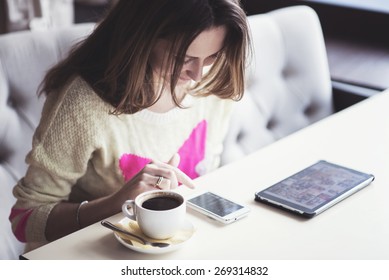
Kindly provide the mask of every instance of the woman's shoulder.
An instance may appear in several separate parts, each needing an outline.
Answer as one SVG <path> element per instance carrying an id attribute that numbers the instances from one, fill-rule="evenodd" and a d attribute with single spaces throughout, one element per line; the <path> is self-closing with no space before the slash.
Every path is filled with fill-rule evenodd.
<path id="1" fill-rule="evenodd" d="M 47 109 L 52 118 L 63 115 L 69 120 L 69 116 L 75 119 L 92 119 L 97 118 L 102 115 L 108 115 L 113 109 L 113 107 L 101 99 L 87 82 L 81 76 L 75 76 L 69 80 L 67 84 L 59 91 L 48 95 L 46 102 Z"/>
<path id="2" fill-rule="evenodd" d="M 81 107 L 85 110 L 89 109 L 95 112 L 97 108 L 101 108 L 101 109 L 105 108 L 107 110 L 112 110 L 111 106 L 102 100 L 96 93 L 92 88 L 81 76 L 76 76 L 71 79 L 63 89 L 61 94 L 65 95 L 64 96 L 64 101 L 65 101 L 73 106 L 77 107 Z"/>
<path id="3" fill-rule="evenodd" d="M 51 131 L 58 133 L 58 131 L 67 131 L 68 134 L 71 129 L 75 129 L 88 131 L 92 131 L 95 126 L 99 126 L 94 123 L 103 121 L 102 115 L 109 115 L 110 108 L 108 104 L 103 101 L 81 77 L 73 77 L 60 91 L 51 93 L 48 95 L 42 112 L 40 123 L 36 132 L 38 137 L 42 139 Z"/>

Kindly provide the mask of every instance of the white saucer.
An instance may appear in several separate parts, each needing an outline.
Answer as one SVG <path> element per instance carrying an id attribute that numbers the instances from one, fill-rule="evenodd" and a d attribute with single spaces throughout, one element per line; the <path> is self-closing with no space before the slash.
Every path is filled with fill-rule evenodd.
<path id="1" fill-rule="evenodd" d="M 176 235 L 171 238 L 164 240 L 158 240 L 158 241 L 170 243 L 171 245 L 167 247 L 159 248 L 161 247 L 155 247 L 148 245 L 144 245 L 134 240 L 129 240 L 124 238 L 124 236 L 119 233 L 114 232 L 114 235 L 119 242 L 126 247 L 132 250 L 143 253 L 152 254 L 158 254 L 170 252 L 176 250 L 180 248 L 194 235 L 195 229 L 192 223 L 187 219 L 180 230 Z M 118 224 L 125 229 L 138 235 L 142 235 L 146 239 L 150 239 L 141 234 L 136 230 L 130 227 L 138 227 L 137 223 L 127 218 L 123 218 Z"/>

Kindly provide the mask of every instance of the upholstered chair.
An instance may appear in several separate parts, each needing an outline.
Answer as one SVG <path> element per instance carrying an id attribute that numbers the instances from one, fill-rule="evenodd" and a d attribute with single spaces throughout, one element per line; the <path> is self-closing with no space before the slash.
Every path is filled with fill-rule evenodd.
<path id="1" fill-rule="evenodd" d="M 331 82 L 324 40 L 320 22 L 314 10 L 306 6 L 295 6 L 280 9 L 268 13 L 249 16 L 249 25 L 251 30 L 254 53 L 248 70 L 246 90 L 244 97 L 237 105 L 231 121 L 231 126 L 225 141 L 225 145 L 222 160 L 223 164 L 229 163 L 257 150 L 262 147 L 309 125 L 327 116 L 333 112 Z"/>
<path id="2" fill-rule="evenodd" d="M 5 34 L 0 36 L 0 183 L 0 259 L 16 259 L 23 250 L 23 244 L 17 241 L 13 235 L 8 217 L 15 200 L 12 194 L 13 187 L 26 171 L 25 156 L 31 148 L 32 135 L 39 121 L 44 98 L 38 98 L 36 93 L 46 71 L 67 54 L 72 45 L 91 32 L 95 24 L 78 24 L 65 29 L 54 29 L 47 31 L 22 31 Z"/>

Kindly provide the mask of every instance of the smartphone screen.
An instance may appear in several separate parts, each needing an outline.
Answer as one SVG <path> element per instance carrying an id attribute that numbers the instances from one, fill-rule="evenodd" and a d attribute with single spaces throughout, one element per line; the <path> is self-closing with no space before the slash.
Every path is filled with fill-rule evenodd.
<path id="1" fill-rule="evenodd" d="M 209 214 L 218 216 L 223 218 L 226 217 L 236 218 L 233 213 L 243 214 L 243 210 L 248 209 L 243 206 L 220 196 L 210 192 L 207 192 L 188 200 L 189 206 L 193 205 L 195 209 L 202 210 Z"/>
<path id="2" fill-rule="evenodd" d="M 244 207 L 231 201 L 214 194 L 209 192 L 208 192 L 196 197 L 189 200 L 190 202 L 199 206 L 202 208 L 207 210 L 222 217 L 226 216 L 238 210 L 243 208 Z"/>

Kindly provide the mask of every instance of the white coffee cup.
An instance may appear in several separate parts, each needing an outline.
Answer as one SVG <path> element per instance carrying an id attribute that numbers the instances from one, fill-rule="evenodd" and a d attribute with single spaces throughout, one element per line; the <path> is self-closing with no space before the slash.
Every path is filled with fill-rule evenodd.
<path id="1" fill-rule="evenodd" d="M 175 235 L 183 225 L 186 213 L 186 203 L 183 196 L 173 191 L 161 190 L 156 190 L 143 193 L 139 195 L 133 200 L 126 200 L 122 206 L 122 211 L 126 217 L 137 222 L 142 232 L 147 236 L 154 239 L 166 239 Z"/>

